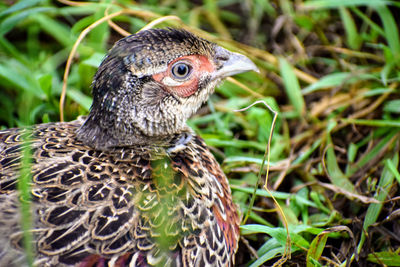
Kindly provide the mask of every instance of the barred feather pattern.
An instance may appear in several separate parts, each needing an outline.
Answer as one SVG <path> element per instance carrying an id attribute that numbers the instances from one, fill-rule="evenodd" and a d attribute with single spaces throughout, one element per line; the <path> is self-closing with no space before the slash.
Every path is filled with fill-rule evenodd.
<path id="1" fill-rule="evenodd" d="M 32 151 L 31 183 L 30 187 L 32 196 L 31 209 L 33 218 L 32 233 L 34 238 L 35 264 L 41 266 L 233 266 L 233 254 L 237 249 L 239 217 L 233 202 L 227 180 L 220 167 L 202 140 L 189 129 L 183 131 L 155 144 L 110 149 L 106 151 L 94 150 L 76 140 L 76 131 L 83 121 L 77 120 L 72 122 L 35 125 L 30 130 L 29 141 Z M 20 224 L 21 219 L 17 186 L 21 159 L 21 151 L 25 144 L 20 136 L 27 130 L 12 129 L 0 132 L 0 266 L 23 266 L 26 260 L 22 244 L 23 235 Z"/>

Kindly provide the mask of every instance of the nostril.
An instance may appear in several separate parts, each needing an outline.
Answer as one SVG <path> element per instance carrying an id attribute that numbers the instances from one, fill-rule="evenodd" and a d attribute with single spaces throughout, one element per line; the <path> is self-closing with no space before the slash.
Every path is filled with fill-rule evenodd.
<path id="1" fill-rule="evenodd" d="M 221 47 L 217 46 L 215 49 L 215 53 L 214 57 L 216 61 L 224 62 L 229 60 L 230 56 L 231 53 L 227 50 Z"/>
<path id="2" fill-rule="evenodd" d="M 218 55 L 217 57 L 216 55 L 216 60 L 221 61 L 226 61 L 230 58 L 226 55 Z"/>

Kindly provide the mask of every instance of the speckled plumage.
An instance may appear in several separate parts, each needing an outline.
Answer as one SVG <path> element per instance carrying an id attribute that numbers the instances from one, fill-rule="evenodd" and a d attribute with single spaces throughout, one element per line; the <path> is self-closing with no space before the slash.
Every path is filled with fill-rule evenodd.
<path id="1" fill-rule="evenodd" d="M 201 138 L 185 125 L 185 121 L 207 98 L 223 75 L 214 80 L 210 78 L 228 59 L 215 59 L 213 71 L 199 75 L 198 90 L 190 96 L 181 97 L 169 89 L 159 88 L 164 80 L 157 83 L 157 76 L 151 76 L 165 71 L 168 63 L 182 56 L 201 54 L 212 60 L 220 47 L 182 31 L 172 30 L 152 30 L 123 39 L 116 44 L 99 68 L 93 83 L 94 102 L 89 116 L 74 121 L 35 125 L 27 129 L 11 129 L 0 132 L 0 266 L 21 266 L 26 263 L 24 251 L 21 247 L 23 235 L 20 224 L 19 199 L 17 188 L 20 167 L 21 151 L 26 144 L 22 139 L 22 135 L 27 135 L 32 152 L 31 185 L 32 202 L 34 262 L 40 266 L 232 266 L 239 235 L 239 219 L 225 175 Z M 153 50 L 158 57 L 144 57 Z M 235 72 L 255 69 L 254 65 Z M 159 48 L 153 45 L 162 43 Z"/>

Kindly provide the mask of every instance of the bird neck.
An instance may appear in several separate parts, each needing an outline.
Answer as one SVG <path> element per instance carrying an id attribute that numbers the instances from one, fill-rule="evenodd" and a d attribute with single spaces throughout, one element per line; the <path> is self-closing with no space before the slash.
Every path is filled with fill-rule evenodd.
<path id="1" fill-rule="evenodd" d="M 97 150 L 109 150 L 116 147 L 145 146 L 169 146 L 172 138 L 185 132 L 193 132 L 184 122 L 179 128 L 172 128 L 170 124 L 162 123 L 150 126 L 148 121 L 144 118 L 140 116 L 136 116 L 137 120 L 133 121 L 128 118 L 120 118 L 115 114 L 100 115 L 92 110 L 83 124 L 77 131 L 77 139 L 86 145 Z M 147 131 L 148 128 L 152 128 L 152 131 Z M 143 125 L 147 126 L 144 131 Z M 153 128 L 158 128 L 155 132 Z"/>

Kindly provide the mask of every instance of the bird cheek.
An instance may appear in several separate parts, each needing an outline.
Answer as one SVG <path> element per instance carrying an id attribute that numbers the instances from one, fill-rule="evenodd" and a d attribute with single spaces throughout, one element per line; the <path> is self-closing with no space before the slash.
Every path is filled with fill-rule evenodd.
<path id="1" fill-rule="evenodd" d="M 182 83 L 179 83 L 175 81 L 168 76 L 166 72 L 162 73 L 154 74 L 152 77 L 155 81 L 159 83 L 165 91 L 174 95 L 184 98 L 186 98 L 194 94 L 198 89 L 198 77 L 194 77 Z"/>
<path id="2" fill-rule="evenodd" d="M 195 93 L 198 89 L 198 79 L 196 78 L 194 79 L 192 79 L 179 86 L 170 87 L 170 89 L 172 92 L 174 94 L 180 97 L 186 98 L 189 97 Z"/>

